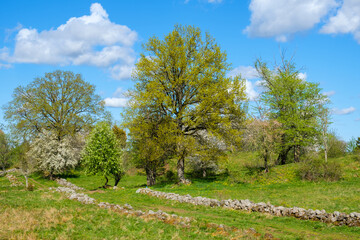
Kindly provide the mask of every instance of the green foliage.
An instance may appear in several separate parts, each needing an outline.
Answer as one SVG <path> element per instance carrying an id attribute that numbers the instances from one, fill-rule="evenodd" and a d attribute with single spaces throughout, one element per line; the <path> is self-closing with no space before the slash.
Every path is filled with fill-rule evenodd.
<path id="1" fill-rule="evenodd" d="M 313 157 L 315 158 L 311 158 L 304 161 L 299 169 L 299 174 L 300 176 L 303 180 L 314 181 L 324 180 L 329 181 L 337 181 L 342 178 L 343 173 L 342 166 L 337 162 L 333 160 L 331 161 L 326 162 L 322 159 L 318 157 Z"/>
<path id="2" fill-rule="evenodd" d="M 136 138 L 136 133 L 141 132 L 135 128 L 145 127 L 141 122 L 145 118 L 149 124 L 156 122 L 160 123 L 166 121 L 166 125 L 162 126 L 162 131 L 168 133 L 162 138 L 157 138 L 157 142 L 161 141 L 174 146 L 175 155 L 179 161 L 178 175 L 180 180 L 184 181 L 184 159 L 194 153 L 195 142 L 200 137 L 199 132 L 205 130 L 210 134 L 230 145 L 238 146 L 241 137 L 240 126 L 245 117 L 244 103 L 245 97 L 245 83 L 240 77 L 232 78 L 226 77 L 226 72 L 229 68 L 225 53 L 221 51 L 219 46 L 208 33 L 203 37 L 199 28 L 176 26 L 174 30 L 162 40 L 153 36 L 144 46 L 145 52 L 141 56 L 136 66 L 133 76 L 135 83 L 135 89 L 129 93 L 131 99 L 125 117 L 132 138 Z"/>
<path id="3" fill-rule="evenodd" d="M 168 139 L 168 133 L 167 131 L 169 122 L 159 119 L 154 116 L 151 118 L 147 118 L 146 115 L 138 115 L 133 123 L 128 125 L 131 132 L 131 143 L 132 161 L 134 165 L 138 168 L 142 168 L 145 170 L 147 177 L 147 184 L 150 186 L 154 185 L 160 169 L 163 167 L 166 159 L 171 156 L 174 151 L 172 144 L 164 140 Z"/>
<path id="4" fill-rule="evenodd" d="M 120 146 L 122 149 L 126 147 L 126 141 L 127 139 L 126 132 L 122 129 L 116 125 L 114 125 L 112 129 L 116 137 L 120 144 Z"/>
<path id="5" fill-rule="evenodd" d="M 262 83 L 265 90 L 261 96 L 261 100 L 269 108 L 270 114 L 270 118 L 278 121 L 282 126 L 284 132 L 282 136 L 282 148 L 281 159 L 284 164 L 287 154 L 291 148 L 296 148 L 296 151 L 302 147 L 312 145 L 319 134 L 318 118 L 326 100 L 326 96 L 320 93 L 321 89 L 318 83 L 314 83 L 303 80 L 299 77 L 299 71 L 292 62 L 282 58 L 282 66 L 276 66 L 274 72 L 268 68 L 267 64 L 259 60 L 256 61 L 255 66 L 262 80 Z"/>
<path id="6" fill-rule="evenodd" d="M 0 130 L 0 167 L 4 170 L 10 166 L 11 164 L 11 150 L 10 143 L 8 137 L 4 132 Z"/>
<path id="7" fill-rule="evenodd" d="M 4 107 L 5 113 L 5 118 L 8 122 L 13 132 L 19 139 L 28 138 L 31 136 L 35 136 L 43 130 L 53 130 L 60 139 L 66 135 L 72 135 L 77 132 L 82 131 L 88 131 L 95 122 L 103 118 L 107 115 L 104 108 L 104 103 L 99 96 L 95 94 L 95 86 L 88 83 L 83 80 L 80 74 L 75 74 L 69 71 L 58 71 L 46 73 L 44 77 L 37 78 L 25 87 L 20 86 L 15 89 L 13 95 L 13 100 Z"/>
<path id="8" fill-rule="evenodd" d="M 357 149 L 357 139 L 353 137 L 346 143 L 346 152 L 350 153 L 354 153 Z M 359 143 L 360 145 L 360 140 Z"/>
<path id="9" fill-rule="evenodd" d="M 333 158 L 337 157 L 344 156 L 346 152 L 346 148 L 347 146 L 345 142 L 339 139 L 339 138 L 334 132 L 330 132 L 328 135 L 328 156 Z"/>
<path id="10" fill-rule="evenodd" d="M 86 170 L 87 174 L 101 174 L 106 180 L 105 187 L 107 184 L 109 175 L 114 175 L 116 179 L 116 177 L 120 177 L 123 173 L 121 158 L 122 151 L 114 133 L 110 127 L 106 122 L 99 122 L 92 131 L 86 143 L 82 156 Z"/>

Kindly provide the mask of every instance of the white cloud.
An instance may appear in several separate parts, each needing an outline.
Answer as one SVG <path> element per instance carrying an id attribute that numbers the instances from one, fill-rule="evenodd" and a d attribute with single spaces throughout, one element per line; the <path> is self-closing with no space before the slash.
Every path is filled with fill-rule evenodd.
<path id="1" fill-rule="evenodd" d="M 126 98 L 106 98 L 104 100 L 105 102 L 105 106 L 109 107 L 113 107 L 117 108 L 122 107 L 126 107 L 127 105 L 128 99 Z"/>
<path id="2" fill-rule="evenodd" d="M 253 83 L 247 80 L 246 81 L 246 93 L 250 101 L 252 101 L 259 97 L 259 93 L 255 91 L 255 88 Z"/>
<path id="3" fill-rule="evenodd" d="M 120 86 L 119 89 L 118 87 L 114 93 L 113 92 L 113 97 L 120 98 L 118 97 L 123 97 L 124 96 L 124 92 L 125 92 Z"/>
<path id="4" fill-rule="evenodd" d="M 251 13 L 250 25 L 243 31 L 251 37 L 275 37 L 277 41 L 284 42 L 288 40 L 289 36 L 297 32 L 308 30 L 310 29 L 320 22 L 323 17 L 327 15 L 330 10 L 337 6 L 336 0 L 290 0 L 251 0 L 249 8 L 252 14 Z"/>
<path id="5" fill-rule="evenodd" d="M 109 107 L 113 107 L 117 108 L 121 107 L 125 107 L 127 106 L 128 98 L 127 99 L 124 95 L 125 91 L 120 87 L 116 89 L 111 98 L 106 98 L 104 99 L 105 103 L 105 106 Z"/>
<path id="6" fill-rule="evenodd" d="M 360 44 L 360 0 L 344 0 L 342 6 L 337 12 L 335 16 L 331 17 L 327 23 L 321 28 L 320 32 L 327 34 L 344 34 L 348 33 L 353 34 L 358 43 Z"/>
<path id="7" fill-rule="evenodd" d="M 242 77 L 246 79 L 253 79 L 258 78 L 258 74 L 255 68 L 251 66 L 240 66 L 235 68 L 231 71 L 230 71 L 228 75 L 232 77 L 236 76 L 237 75 L 241 74 Z"/>
<path id="8" fill-rule="evenodd" d="M 356 109 L 353 107 L 348 107 L 350 108 L 338 109 L 336 108 L 332 109 L 332 113 L 336 115 L 346 115 L 351 113 L 355 111 Z"/>
<path id="9" fill-rule="evenodd" d="M 117 64 L 110 68 L 111 77 L 118 80 L 123 79 L 130 78 L 134 67 L 133 65 L 127 65 Z"/>
<path id="10" fill-rule="evenodd" d="M 337 92 L 333 91 L 328 91 L 330 92 L 324 92 L 323 94 L 327 96 L 328 97 L 332 96 Z"/>
<path id="11" fill-rule="evenodd" d="M 8 69 L 12 67 L 12 65 L 10 64 L 6 64 L 0 63 L 0 69 L 5 68 L 3 69 Z"/>
<path id="12" fill-rule="evenodd" d="M 107 13 L 99 3 L 93 3 L 90 8 L 90 15 L 70 18 L 66 23 L 54 29 L 39 31 L 36 29 L 26 28 L 22 28 L 16 36 L 15 48 L 13 55 L 9 56 L 7 49 L 0 50 L 0 59 L 5 59 L 9 62 L 18 63 L 48 64 L 73 65 L 90 65 L 100 67 L 108 67 L 113 76 L 113 69 L 116 65 L 116 79 L 127 78 L 130 76 L 128 69 L 134 65 L 135 59 L 135 54 L 132 47 L 137 39 L 137 33 L 126 26 L 117 24 L 110 21 Z"/>
<path id="13" fill-rule="evenodd" d="M 246 79 L 245 84 L 246 82 L 246 93 L 250 101 L 252 101 L 256 99 L 259 95 L 257 91 L 256 93 L 255 86 L 257 86 L 257 81 L 255 84 L 248 80 L 251 79 L 255 79 L 259 77 L 255 68 L 251 66 L 240 66 L 235 68 L 227 74 L 229 75 L 227 76 L 234 77 L 240 74 L 241 74 L 241 77 Z"/>
<path id="14" fill-rule="evenodd" d="M 307 77 L 307 74 L 305 73 L 300 73 L 298 74 L 298 78 L 300 78 L 302 80 L 306 81 Z"/>

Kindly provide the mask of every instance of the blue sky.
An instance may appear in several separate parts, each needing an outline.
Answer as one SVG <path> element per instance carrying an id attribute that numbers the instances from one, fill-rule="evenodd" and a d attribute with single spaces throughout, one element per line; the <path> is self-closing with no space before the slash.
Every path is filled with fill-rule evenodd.
<path id="1" fill-rule="evenodd" d="M 131 70 L 142 50 L 141 45 L 154 35 L 162 38 L 172 30 L 175 24 L 194 25 L 211 34 L 226 52 L 234 70 L 228 74 L 241 73 L 247 80 L 247 91 L 250 98 L 254 98 L 260 90 L 255 86 L 258 80 L 254 76 L 253 62 L 259 57 L 271 64 L 280 59 L 280 49 L 286 50 L 288 58 L 294 55 L 294 60 L 307 81 L 318 82 L 324 93 L 328 94 L 332 102 L 332 127 L 345 141 L 360 135 L 360 0 L 354 0 L 230 0 L 168 0 L 96 1 L 44 1 L 36 0 L 18 1 L 3 1 L 0 10 L 0 106 L 4 105 L 12 99 L 12 92 L 18 85 L 26 85 L 35 78 L 57 69 L 68 70 L 82 74 L 85 80 L 96 85 L 97 91 L 105 100 L 115 120 L 119 120 L 122 107 L 126 101 L 122 93 L 133 86 L 130 78 Z M 2 110 L 0 112 L 0 122 L 4 123 Z"/>

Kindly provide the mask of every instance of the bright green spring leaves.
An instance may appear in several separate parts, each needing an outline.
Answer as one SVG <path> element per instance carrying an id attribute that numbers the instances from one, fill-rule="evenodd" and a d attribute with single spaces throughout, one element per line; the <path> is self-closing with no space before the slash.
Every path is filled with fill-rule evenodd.
<path id="1" fill-rule="evenodd" d="M 122 151 L 114 133 L 110 127 L 106 122 L 99 122 L 95 127 L 91 133 L 86 144 L 83 154 L 83 160 L 88 174 L 99 174 L 103 175 L 106 180 L 105 186 L 108 180 L 109 175 L 119 176 L 123 172 L 121 160 Z"/>
<path id="2" fill-rule="evenodd" d="M 240 77 L 232 78 L 226 77 L 226 72 L 229 68 L 225 55 L 209 34 L 202 35 L 199 29 L 191 26 L 176 26 L 174 30 L 162 40 L 156 37 L 151 38 L 144 46 L 145 53 L 142 54 L 133 74 L 133 78 L 135 82 L 135 89 L 129 93 L 131 98 L 125 118 L 133 140 L 143 137 L 142 129 L 155 129 L 144 125 L 148 124 L 157 125 L 156 129 L 162 130 L 159 134 L 152 134 L 159 145 L 163 145 L 160 141 L 173 146 L 175 157 L 183 159 L 195 152 L 195 143 L 200 136 L 201 131 L 206 131 L 206 134 L 214 136 L 230 145 L 238 146 L 240 140 L 240 127 L 245 117 L 244 103 L 246 99 L 244 82 Z"/>

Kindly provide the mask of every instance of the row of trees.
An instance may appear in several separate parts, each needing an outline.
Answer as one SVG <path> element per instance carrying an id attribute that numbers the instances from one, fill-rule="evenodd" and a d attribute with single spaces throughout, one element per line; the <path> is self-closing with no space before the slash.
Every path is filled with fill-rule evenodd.
<path id="1" fill-rule="evenodd" d="M 264 162 L 266 172 L 272 155 L 277 155 L 277 164 L 286 164 L 289 160 L 289 152 L 293 152 L 293 160 L 297 162 L 306 148 L 323 148 L 326 156 L 328 151 L 329 101 L 321 92 L 318 84 L 305 81 L 299 77 L 299 72 L 291 60 L 282 59 L 281 65 L 277 65 L 271 70 L 264 61 L 256 60 L 255 67 L 261 80 L 263 90 L 259 99 L 256 114 L 248 115 L 248 103 L 245 91 L 245 81 L 240 76 L 228 77 L 229 64 L 227 63 L 226 54 L 207 32 L 204 36 L 198 27 L 187 26 L 178 26 L 162 40 L 154 36 L 144 45 L 144 49 L 133 73 L 134 89 L 128 92 L 129 106 L 125 109 L 123 127 L 128 128 L 129 138 L 127 142 L 125 131 L 115 125 L 111 130 L 110 115 L 104 108 L 104 103 L 99 96 L 95 94 L 95 87 L 71 72 L 55 71 L 35 80 L 26 87 L 19 87 L 15 89 L 12 101 L 4 107 L 5 115 L 12 133 L 26 150 L 28 159 L 35 159 L 38 169 L 49 172 L 50 177 L 78 165 L 81 159 L 89 174 L 102 173 L 108 184 L 108 176 L 113 175 L 117 184 L 124 172 L 121 159 L 124 151 L 128 151 L 135 166 L 144 168 L 147 176 L 148 185 L 155 184 L 159 168 L 165 165 L 169 159 L 177 159 L 177 176 L 180 183 L 189 183 L 185 176 L 185 163 L 194 160 L 203 166 L 208 162 L 215 163 L 218 159 L 226 157 L 226 152 L 238 150 L 245 145 L 257 151 Z"/>

